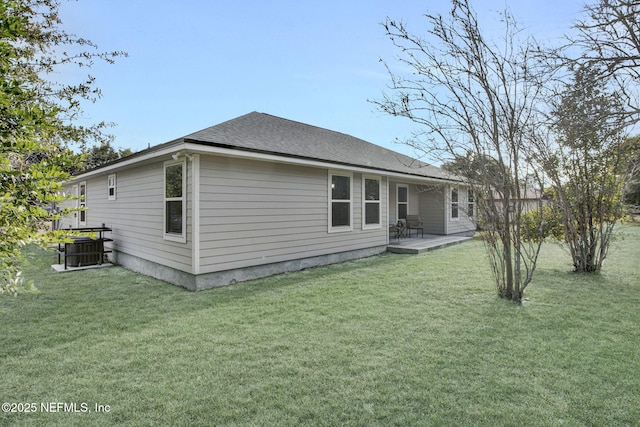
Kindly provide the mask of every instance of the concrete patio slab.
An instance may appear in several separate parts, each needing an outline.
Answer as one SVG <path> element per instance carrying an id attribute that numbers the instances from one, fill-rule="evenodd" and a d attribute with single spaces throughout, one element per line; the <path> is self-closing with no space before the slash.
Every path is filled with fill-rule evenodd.
<path id="1" fill-rule="evenodd" d="M 101 264 L 93 265 L 78 267 L 67 267 L 67 269 L 64 268 L 64 264 L 54 264 L 50 267 L 56 272 L 68 272 L 82 270 L 102 268 L 112 267 L 114 265 L 110 263 L 103 263 Z"/>
<path id="2" fill-rule="evenodd" d="M 399 254 L 417 254 L 465 242 L 473 239 L 473 237 L 460 235 L 449 235 L 445 236 L 441 235 L 426 235 L 425 233 L 424 237 L 407 238 L 403 238 L 395 240 L 391 240 L 387 247 L 387 251 Z"/>

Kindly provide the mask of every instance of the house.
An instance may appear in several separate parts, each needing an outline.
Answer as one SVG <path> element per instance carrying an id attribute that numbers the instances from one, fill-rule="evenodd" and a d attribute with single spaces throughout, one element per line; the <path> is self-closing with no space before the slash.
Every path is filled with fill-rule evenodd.
<path id="1" fill-rule="evenodd" d="M 537 189 L 527 188 L 521 188 L 520 193 L 520 208 L 522 213 L 527 213 L 539 209 L 543 206 L 550 205 L 552 201 L 549 196 L 542 191 Z M 502 197 L 499 192 L 495 191 L 493 193 L 493 201 L 500 211 L 503 201 Z"/>
<path id="2" fill-rule="evenodd" d="M 113 261 L 127 268 L 193 290 L 198 290 L 310 267 L 370 256 L 384 252 L 389 242 L 389 225 L 409 214 L 419 215 L 427 233 L 438 234 L 473 233 L 474 225 L 460 205 L 464 203 L 472 205 L 461 182 L 440 169 L 349 135 L 261 113 L 254 112 L 137 153 L 74 177 L 65 187 L 78 197 L 75 203 L 84 209 L 61 223 L 61 228 L 107 225 L 111 230 Z"/>
<path id="3" fill-rule="evenodd" d="M 536 189 L 530 189 L 528 188 L 523 190 L 521 195 L 522 199 L 521 203 L 523 204 L 522 209 L 524 213 L 539 209 L 543 206 L 551 204 L 551 199 L 545 193 L 540 190 Z"/>

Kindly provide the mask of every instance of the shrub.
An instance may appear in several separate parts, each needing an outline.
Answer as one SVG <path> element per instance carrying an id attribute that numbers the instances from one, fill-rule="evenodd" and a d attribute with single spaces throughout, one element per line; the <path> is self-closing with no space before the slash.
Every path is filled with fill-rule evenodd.
<path id="1" fill-rule="evenodd" d="M 552 205 L 545 205 L 540 208 L 522 214 L 520 220 L 521 238 L 526 241 L 538 242 L 547 238 L 552 238 L 559 241 L 564 240 L 564 230 L 562 224 L 562 215 L 558 208 Z"/>

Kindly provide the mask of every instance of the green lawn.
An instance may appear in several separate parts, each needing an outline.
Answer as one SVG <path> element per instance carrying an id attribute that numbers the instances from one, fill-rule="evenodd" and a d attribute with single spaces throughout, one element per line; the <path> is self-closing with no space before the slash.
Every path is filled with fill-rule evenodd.
<path id="1" fill-rule="evenodd" d="M 434 425 L 597 426 L 636 425 L 640 424 L 640 226 L 623 226 L 624 239 L 616 240 L 601 275 L 589 276 L 571 273 L 569 256 L 556 246 L 544 246 L 536 277 L 527 290 L 525 304 L 519 307 L 497 298 L 480 241 L 474 241 L 417 256 L 387 255 L 195 293 L 117 268 L 67 273 L 49 272 L 54 255 L 37 253 L 25 274 L 35 280 L 40 292 L 0 299 L 1 402 L 36 403 L 36 413 L 0 413 L 0 425 L 169 425 L 173 426 L 218 425 L 335 425 L 384 426 Z M 79 412 L 45 413 L 41 404 L 75 403 Z M 95 412 L 95 404 L 109 405 L 109 412 Z"/>

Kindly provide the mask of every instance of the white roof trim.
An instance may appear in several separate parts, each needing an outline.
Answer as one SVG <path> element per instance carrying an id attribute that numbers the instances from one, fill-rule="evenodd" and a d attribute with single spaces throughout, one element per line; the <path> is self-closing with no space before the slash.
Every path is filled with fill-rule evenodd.
<path id="1" fill-rule="evenodd" d="M 170 155 L 180 151 L 196 154 L 212 154 L 223 156 L 298 165 L 337 170 L 343 170 L 406 179 L 428 182 L 464 184 L 458 181 L 409 174 L 359 166 L 344 165 L 323 161 L 265 153 L 198 144 L 194 143 L 181 142 L 175 144 L 171 144 L 163 148 L 109 165 L 83 173 L 72 178 L 69 182 L 73 182 L 108 173 L 115 170 L 126 168 L 138 163 L 158 157 Z"/>
<path id="2" fill-rule="evenodd" d="M 85 172 L 71 178 L 68 182 L 73 182 L 89 178 L 90 177 L 102 175 L 116 170 L 123 169 L 135 164 L 158 157 L 169 155 L 184 149 L 185 145 L 184 143 L 179 143 L 181 144 L 172 145 L 165 147 L 159 150 L 155 150 L 138 156 L 134 155 L 132 158 L 123 160 L 103 167 Z"/>

